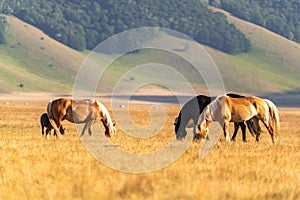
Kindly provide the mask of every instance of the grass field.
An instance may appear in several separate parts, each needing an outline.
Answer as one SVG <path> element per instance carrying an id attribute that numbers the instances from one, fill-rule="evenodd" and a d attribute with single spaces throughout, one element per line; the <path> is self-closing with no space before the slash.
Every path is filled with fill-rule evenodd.
<path id="1" fill-rule="evenodd" d="M 102 164 L 90 155 L 82 144 L 73 125 L 67 121 L 63 123 L 66 129 L 66 134 L 62 139 L 56 140 L 52 136 L 49 141 L 42 138 L 39 123 L 39 117 L 45 110 L 45 104 L 12 104 L 8 105 L 0 104 L 0 199 L 300 199 L 300 193 L 300 110 L 280 108 L 281 126 L 280 139 L 278 143 L 273 146 L 270 136 L 264 131 L 260 143 L 256 143 L 254 139 L 248 133 L 248 143 L 242 142 L 240 132 L 236 143 L 229 143 L 221 140 L 205 158 L 201 159 L 198 156 L 202 143 L 194 142 L 182 157 L 168 167 L 150 173 L 136 174 L 127 173 L 112 169 Z M 127 151 L 136 152 L 149 152 L 162 147 L 175 137 L 173 131 L 173 119 L 178 113 L 179 106 L 169 105 L 164 108 L 167 115 L 166 123 L 160 133 L 148 139 L 130 137 L 119 129 L 117 135 L 110 139 L 112 143 Z M 143 126 L 150 123 L 148 115 L 149 107 L 145 105 L 132 105 L 129 110 L 136 124 Z"/>

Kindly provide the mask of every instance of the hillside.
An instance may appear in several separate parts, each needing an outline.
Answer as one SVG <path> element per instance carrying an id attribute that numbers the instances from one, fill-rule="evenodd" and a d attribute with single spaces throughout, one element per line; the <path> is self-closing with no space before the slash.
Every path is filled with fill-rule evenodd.
<path id="1" fill-rule="evenodd" d="M 299 93 L 300 89 L 300 45 L 296 43 L 254 24 L 245 21 L 233 16 L 226 12 L 212 7 L 213 10 L 224 13 L 230 22 L 234 23 L 250 40 L 253 48 L 247 53 L 240 54 L 235 56 L 231 56 L 208 48 L 208 50 L 222 72 L 225 83 L 228 89 L 234 91 L 258 94 L 275 93 Z"/>
<path id="2" fill-rule="evenodd" d="M 210 5 L 220 8 L 229 12 L 235 16 L 239 18 L 253 23 L 266 28 L 284 37 L 297 42 L 300 43 L 300 31 L 299 27 L 300 19 L 300 15 L 299 11 L 300 7 L 300 0 L 279 0 L 281 1 L 267 0 L 262 1 L 260 0 L 209 0 Z"/>
<path id="3" fill-rule="evenodd" d="M 6 30 L 7 45 L 0 45 L 0 92 L 51 92 L 60 93 L 71 92 L 75 76 L 82 62 L 87 54 L 73 50 L 52 39 L 36 28 L 12 16 L 8 16 L 7 20 L 9 24 Z M 228 16 L 228 20 L 235 24 L 250 40 L 252 44 L 252 48 L 249 53 L 244 53 L 236 55 L 230 55 L 211 48 L 206 46 L 205 47 L 218 66 L 222 74 L 224 81 L 227 90 L 243 93 L 259 94 L 280 93 L 299 93 L 300 89 L 300 79 L 299 75 L 300 69 L 300 45 L 282 37 L 256 25 L 246 22 L 223 12 Z M 141 53 L 128 55 L 117 61 L 109 77 L 117 78 L 128 66 L 132 66 L 155 58 L 157 53 L 145 55 Z M 112 82 L 108 81 L 102 83 L 102 87 L 110 88 Z M 200 83 L 199 88 L 204 87 Z M 181 70 L 187 70 L 185 67 Z"/>
<path id="4" fill-rule="evenodd" d="M 0 5 L 0 12 L 16 16 L 24 21 L 37 27 L 42 30 L 48 35 L 66 45 L 77 50 L 92 50 L 96 45 L 115 34 L 135 28 L 142 27 L 160 27 L 167 28 L 181 32 L 188 35 L 197 41 L 227 53 L 234 54 L 248 51 L 250 47 L 250 43 L 240 31 L 236 27 L 229 24 L 223 15 L 215 13 L 208 9 L 207 1 L 201 0 L 170 0 L 166 1 L 154 0 L 150 1 L 124 0 L 112 0 L 108 1 L 96 0 L 89 1 L 67 0 L 20 0 L 16 1 L 4 0 Z M 140 42 L 144 42 L 147 37 L 140 38 Z"/>
<path id="5" fill-rule="evenodd" d="M 0 45 L 0 74 L 1 78 L 0 83 L 0 92 L 21 91 L 35 91 L 62 92 L 71 91 L 75 76 L 85 56 L 84 54 L 76 51 L 54 40 L 38 29 L 12 16 L 5 16 L 8 23 L 6 30 L 6 35 L 7 45 Z"/>

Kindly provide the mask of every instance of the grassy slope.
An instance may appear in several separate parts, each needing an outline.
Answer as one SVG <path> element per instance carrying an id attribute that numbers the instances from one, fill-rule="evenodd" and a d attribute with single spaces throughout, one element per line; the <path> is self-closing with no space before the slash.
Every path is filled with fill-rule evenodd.
<path id="1" fill-rule="evenodd" d="M 221 11 L 227 16 L 228 20 L 236 25 L 250 40 L 252 44 L 252 48 L 250 52 L 241 54 L 235 56 L 227 55 L 209 48 L 208 49 L 209 53 L 210 53 L 222 72 L 226 85 L 228 89 L 248 93 L 253 93 L 257 94 L 262 93 L 268 93 L 277 92 L 281 93 L 286 92 L 299 92 L 300 88 L 300 64 L 300 45 L 284 38 L 265 29 L 232 16 L 229 13 L 213 8 L 216 11 Z"/>
<path id="2" fill-rule="evenodd" d="M 9 16 L 7 19 L 9 23 L 7 30 L 7 36 L 8 44 L 4 46 L 0 46 L 0 92 L 19 91 L 37 91 L 60 92 L 68 92 L 72 90 L 73 82 L 79 68 L 86 55 L 69 48 L 50 38 L 39 30 L 13 17 Z M 238 19 L 227 14 L 229 20 L 237 26 L 251 41 L 253 49 L 250 52 L 232 56 L 210 48 L 205 47 L 208 52 L 216 63 L 222 73 L 225 85 L 227 90 L 245 93 L 261 94 L 266 93 L 272 93 L 299 92 L 300 79 L 299 75 L 300 67 L 300 45 L 279 36 L 262 28 Z M 109 73 L 101 84 L 102 88 L 111 88 L 111 84 L 120 78 L 122 74 L 136 64 L 143 63 L 142 59 L 149 60 L 155 60 L 157 53 L 151 53 L 146 56 L 142 56 L 138 54 L 132 54 L 115 62 Z M 172 61 L 167 59 L 162 63 L 172 64 Z M 21 83 L 25 86 L 23 88 L 19 87 Z M 178 60 L 174 60 L 175 63 L 178 65 Z M 135 79 L 143 79 L 142 76 Z M 203 83 L 199 85 L 203 89 Z"/>
<path id="3" fill-rule="evenodd" d="M 30 25 L 23 22 L 12 16 L 7 16 L 8 25 L 6 33 L 7 45 L 0 46 L 0 75 L 1 79 L 0 84 L 1 87 L 0 92 L 19 91 L 41 91 L 62 92 L 71 90 L 76 73 L 80 65 L 84 58 L 83 54 L 69 48 L 50 38 L 41 31 Z M 18 87 L 21 83 L 25 86 L 22 88 Z"/>

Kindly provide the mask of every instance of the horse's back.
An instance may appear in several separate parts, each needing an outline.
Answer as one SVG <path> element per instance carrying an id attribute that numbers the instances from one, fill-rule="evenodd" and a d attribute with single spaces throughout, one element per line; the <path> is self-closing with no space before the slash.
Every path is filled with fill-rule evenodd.
<path id="1" fill-rule="evenodd" d="M 190 119 L 197 120 L 199 116 L 202 112 L 205 107 L 211 102 L 211 98 L 207 96 L 203 95 L 199 95 L 197 96 L 192 98 L 185 103 L 180 112 L 180 117 L 184 117 L 184 121 L 188 122 Z"/>
<path id="2" fill-rule="evenodd" d="M 258 98 L 252 96 L 248 97 L 239 97 L 241 98 L 230 97 L 226 95 L 217 98 L 220 106 L 220 113 L 225 117 L 229 119 L 234 122 L 238 122 L 248 120 L 250 119 L 257 114 L 257 105 L 255 105 L 256 99 Z"/>

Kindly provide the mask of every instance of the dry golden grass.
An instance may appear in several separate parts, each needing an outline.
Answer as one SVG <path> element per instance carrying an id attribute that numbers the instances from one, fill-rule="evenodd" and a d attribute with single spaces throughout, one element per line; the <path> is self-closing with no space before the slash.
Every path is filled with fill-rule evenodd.
<path id="1" fill-rule="evenodd" d="M 83 146 L 73 125 L 67 122 L 63 123 L 67 131 L 63 139 L 57 141 L 52 136 L 49 141 L 42 138 L 39 123 L 39 117 L 45 110 L 45 105 L 0 105 L 0 199 L 275 199 L 300 199 L 300 128 L 299 124 L 300 118 L 300 110 L 281 109 L 281 127 L 280 140 L 277 144 L 273 145 L 270 137 L 266 132 L 262 134 L 261 143 L 256 143 L 254 138 L 248 136 L 249 142 L 243 143 L 239 132 L 237 143 L 219 142 L 209 154 L 203 159 L 198 158 L 198 153 L 201 148 L 201 143 L 193 143 L 183 156 L 170 166 L 154 172 L 141 174 L 124 173 L 110 168 L 100 163 L 89 154 Z M 110 140 L 121 148 L 132 152 L 148 152 L 160 148 L 175 137 L 173 131 L 173 120 L 178 112 L 178 106 L 168 106 L 165 110 L 168 116 L 167 124 L 159 134 L 148 139 L 140 139 L 129 137 L 121 131 Z M 148 114 L 149 108 L 145 106 L 132 106 L 130 110 L 135 122 L 140 125 L 151 123 Z"/>

